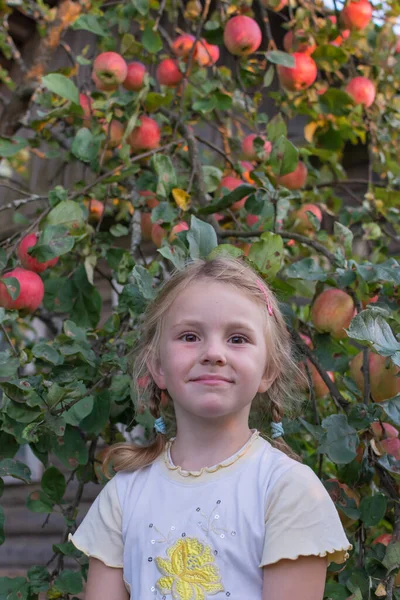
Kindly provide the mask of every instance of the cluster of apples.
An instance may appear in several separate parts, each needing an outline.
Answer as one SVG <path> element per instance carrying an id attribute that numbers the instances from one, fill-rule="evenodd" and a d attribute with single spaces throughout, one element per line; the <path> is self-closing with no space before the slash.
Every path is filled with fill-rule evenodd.
<path id="1" fill-rule="evenodd" d="M 47 269 L 55 266 L 59 260 L 58 257 L 42 262 L 28 254 L 28 250 L 36 245 L 39 237 L 39 233 L 30 233 L 24 237 L 17 247 L 17 255 L 21 263 L 22 267 L 17 267 L 1 276 L 3 279 L 14 278 L 18 281 L 20 288 L 20 292 L 16 299 L 11 297 L 4 282 L 0 282 L 0 306 L 10 310 L 24 310 L 30 313 L 34 312 L 38 308 L 42 301 L 44 296 L 44 284 L 39 274 Z"/>

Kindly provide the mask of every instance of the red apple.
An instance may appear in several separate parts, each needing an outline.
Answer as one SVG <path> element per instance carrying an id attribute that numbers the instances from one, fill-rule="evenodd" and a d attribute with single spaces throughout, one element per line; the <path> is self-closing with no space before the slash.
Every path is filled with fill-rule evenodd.
<path id="1" fill-rule="evenodd" d="M 283 39 L 283 45 L 287 53 L 291 53 L 295 51 L 304 53 L 310 55 L 314 52 L 317 46 L 313 38 L 312 38 L 301 29 L 295 31 L 288 31 L 285 35 Z"/>
<path id="2" fill-rule="evenodd" d="M 385 422 L 381 423 L 377 421 L 370 424 L 370 427 L 375 437 L 379 442 L 383 437 L 391 439 L 399 437 L 399 431 L 395 427 L 390 424 Z"/>
<path id="3" fill-rule="evenodd" d="M 141 124 L 135 127 L 128 137 L 128 143 L 130 144 L 132 152 L 136 152 L 144 150 L 151 150 L 156 148 L 159 146 L 160 138 L 160 130 L 156 121 L 149 117 L 142 115 L 140 118 Z"/>
<path id="4" fill-rule="evenodd" d="M 227 23 L 224 32 L 224 41 L 225 45 L 231 54 L 239 56 L 246 56 L 256 51 L 260 46 L 262 39 L 261 29 L 255 20 L 250 17 L 243 15 L 239 15 L 230 19 Z"/>
<path id="5" fill-rule="evenodd" d="M 190 230 L 189 229 L 189 227 L 187 223 L 183 221 L 180 222 L 172 227 L 169 237 L 169 242 L 171 242 L 177 237 L 176 234 L 182 231 Z"/>
<path id="6" fill-rule="evenodd" d="M 259 215 L 249 214 L 247 214 L 246 218 L 246 222 L 249 227 L 252 227 L 259 223 Z"/>
<path id="7" fill-rule="evenodd" d="M 153 242 L 157 247 L 158 248 L 160 248 L 162 244 L 162 240 L 167 237 L 167 230 L 163 229 L 161 225 L 157 223 L 153 223 L 151 233 L 151 238 Z"/>
<path id="8" fill-rule="evenodd" d="M 258 159 L 254 145 L 254 139 L 258 137 L 262 138 L 265 141 L 263 149 L 264 151 L 264 155 L 263 159 L 267 159 L 269 156 L 272 149 L 272 145 L 271 142 L 267 141 L 264 137 L 257 134 L 249 134 L 243 139 L 242 144 L 242 152 L 246 159 L 255 161 L 260 159 Z"/>
<path id="9" fill-rule="evenodd" d="M 340 35 L 337 36 L 334 40 L 329 43 L 332 45 L 338 47 L 342 45 L 343 41 L 347 39 L 350 35 L 351 32 L 348 28 L 347 30 L 343 30 Z M 334 15 L 329 15 L 328 18 L 336 27 L 337 24 L 337 17 Z"/>
<path id="10" fill-rule="evenodd" d="M 314 391 L 315 396 L 317 399 L 325 397 L 329 393 L 329 389 L 314 365 L 307 359 L 307 364 L 311 375 Z M 327 373 L 330 379 L 334 382 L 334 376 L 333 372 L 328 371 Z"/>
<path id="11" fill-rule="evenodd" d="M 220 189 L 226 188 L 230 191 L 232 191 L 241 185 L 245 183 L 243 180 L 237 177 L 228 175 L 228 176 L 223 177 L 220 183 Z M 244 205 L 248 197 L 249 196 L 245 196 L 245 197 L 238 201 L 232 204 L 231 209 L 233 211 L 237 211 L 241 209 Z"/>
<path id="12" fill-rule="evenodd" d="M 372 397 L 375 402 L 381 402 L 394 396 L 400 392 L 400 377 L 396 377 L 400 370 L 390 360 L 383 356 L 370 352 L 369 356 L 370 392 Z M 363 352 L 359 352 L 350 363 L 350 374 L 356 383 L 358 388 L 363 392 L 364 390 L 364 376 L 362 371 L 363 361 Z"/>
<path id="13" fill-rule="evenodd" d="M 153 224 L 151 218 L 151 213 L 143 213 L 142 211 L 141 216 L 141 232 L 143 241 L 150 241 L 151 239 L 152 228 Z"/>
<path id="14" fill-rule="evenodd" d="M 177 37 L 172 44 L 172 48 L 176 56 L 186 59 L 189 56 L 195 42 L 195 37 L 190 34 L 184 34 Z"/>
<path id="15" fill-rule="evenodd" d="M 287 6 L 288 2 L 288 0 L 262 0 L 262 4 L 267 8 L 275 12 L 279 12 L 280 11 L 285 7 Z"/>
<path id="16" fill-rule="evenodd" d="M 295 52 L 291 55 L 295 58 L 295 67 L 285 67 L 279 64 L 277 68 L 279 78 L 281 83 L 284 88 L 290 91 L 299 91 L 309 88 L 315 81 L 317 77 L 317 66 L 314 60 L 307 54 L 303 52 Z"/>
<path id="17" fill-rule="evenodd" d="M 318 331 L 330 333 L 334 338 L 341 339 L 347 337 L 347 333 L 343 329 L 348 328 L 352 319 L 355 314 L 355 309 L 353 300 L 349 294 L 339 289 L 332 288 L 325 290 L 319 294 L 313 304 L 311 311 L 311 320 Z"/>
<path id="18" fill-rule="evenodd" d="M 157 201 L 156 193 L 152 191 L 148 190 L 141 190 L 138 192 L 140 196 L 146 198 L 146 202 L 147 206 L 151 209 L 155 208 L 159 203 L 158 199 Z"/>
<path id="19" fill-rule="evenodd" d="M 372 105 L 375 99 L 376 92 L 374 83 L 369 79 L 363 76 L 359 76 L 350 80 L 345 89 L 346 92 L 352 97 L 355 104 L 362 104 L 368 108 Z"/>
<path id="20" fill-rule="evenodd" d="M 17 310 L 24 309 L 30 312 L 34 312 L 38 308 L 42 301 L 44 296 L 44 285 L 42 280 L 38 274 L 33 271 L 18 267 L 0 276 L 4 279 L 13 277 L 18 280 L 20 287 L 20 293 L 14 301 L 9 294 L 4 282 L 0 282 L 0 306 L 10 310 Z"/>
<path id="21" fill-rule="evenodd" d="M 104 122 L 102 126 L 103 130 L 107 137 L 107 146 L 110 148 L 116 148 L 121 144 L 125 129 L 123 125 L 120 121 L 114 119 L 109 123 Z"/>
<path id="22" fill-rule="evenodd" d="M 295 170 L 285 175 L 278 178 L 276 182 L 290 190 L 296 190 L 300 189 L 305 185 L 307 178 L 308 172 L 307 168 L 304 163 L 299 161 L 297 165 Z"/>
<path id="23" fill-rule="evenodd" d="M 395 49 L 395 53 L 400 53 L 400 35 L 399 37 L 398 35 L 396 44 Z"/>
<path id="24" fill-rule="evenodd" d="M 127 65 L 122 56 L 115 52 L 104 52 L 97 56 L 93 64 L 93 73 L 100 82 L 104 89 L 109 90 L 117 89 L 119 85 L 123 83 L 127 75 L 128 69 Z"/>
<path id="25" fill-rule="evenodd" d="M 307 214 L 308 211 L 315 215 L 320 222 L 322 221 L 322 211 L 316 204 L 307 203 L 299 207 L 301 208 L 294 213 L 295 221 L 295 226 L 294 230 L 299 233 L 304 234 L 310 235 L 314 231 L 314 227 Z"/>
<path id="26" fill-rule="evenodd" d="M 84 205 L 88 208 L 89 214 L 89 219 L 93 221 L 100 221 L 104 211 L 105 206 L 102 202 L 96 199 L 90 198 L 92 199 L 86 199 L 83 201 Z"/>
<path id="27" fill-rule="evenodd" d="M 127 75 L 123 83 L 124 88 L 130 91 L 139 91 L 143 86 L 144 81 L 144 77 L 146 73 L 146 68 L 144 64 L 138 61 L 131 62 L 127 66 Z"/>
<path id="28" fill-rule="evenodd" d="M 183 77 L 183 73 L 180 71 L 178 62 L 175 59 L 168 58 L 161 61 L 157 67 L 156 72 L 156 78 L 160 85 L 164 85 L 170 87 L 175 87 L 182 81 Z"/>
<path id="29" fill-rule="evenodd" d="M 90 128 L 92 113 L 92 107 L 93 101 L 91 97 L 85 94 L 81 93 L 80 92 L 79 97 L 80 105 L 82 109 L 84 114 L 83 121 L 83 126 L 89 128 Z"/>
<path id="30" fill-rule="evenodd" d="M 208 67 L 214 65 L 218 61 L 220 53 L 218 45 L 209 44 L 205 39 L 201 38 L 196 44 L 194 55 L 194 59 L 200 67 Z"/>
<path id="31" fill-rule="evenodd" d="M 372 18 L 372 14 L 373 10 L 372 6 L 368 0 L 349 0 L 341 13 L 341 19 L 345 27 L 349 28 L 351 30 L 362 30 L 369 24 Z"/>
<path id="32" fill-rule="evenodd" d="M 20 243 L 17 250 L 17 254 L 24 268 L 35 272 L 40 273 L 47 269 L 47 268 L 52 267 L 59 261 L 59 256 L 44 262 L 40 262 L 35 258 L 28 254 L 28 249 L 36 245 L 39 235 L 38 233 L 32 233 L 25 236 Z"/>
<path id="33" fill-rule="evenodd" d="M 392 438 L 388 439 L 385 439 L 378 442 L 378 448 L 391 456 L 393 456 L 397 461 L 400 460 L 400 439 L 396 438 Z"/>

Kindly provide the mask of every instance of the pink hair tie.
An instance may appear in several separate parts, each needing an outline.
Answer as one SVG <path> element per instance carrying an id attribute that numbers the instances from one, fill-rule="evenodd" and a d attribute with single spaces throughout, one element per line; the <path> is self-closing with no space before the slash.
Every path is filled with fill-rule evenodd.
<path id="1" fill-rule="evenodd" d="M 257 281 L 257 285 L 262 292 L 266 300 L 267 308 L 269 315 L 271 316 L 273 315 L 273 311 L 272 306 L 270 301 L 269 296 L 266 289 L 262 283 L 258 280 Z"/>

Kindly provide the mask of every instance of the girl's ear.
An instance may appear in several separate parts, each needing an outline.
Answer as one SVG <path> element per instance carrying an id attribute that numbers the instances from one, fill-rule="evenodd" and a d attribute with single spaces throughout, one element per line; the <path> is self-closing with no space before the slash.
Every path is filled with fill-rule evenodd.
<path id="1" fill-rule="evenodd" d="M 147 367 L 153 379 L 157 386 L 161 389 L 166 389 L 164 374 L 160 362 L 158 358 L 152 355 L 146 362 Z"/>
<path id="2" fill-rule="evenodd" d="M 258 393 L 263 393 L 267 391 L 271 386 L 275 380 L 277 378 L 278 374 L 275 369 L 267 368 L 260 382 L 258 390 L 257 389 Z"/>

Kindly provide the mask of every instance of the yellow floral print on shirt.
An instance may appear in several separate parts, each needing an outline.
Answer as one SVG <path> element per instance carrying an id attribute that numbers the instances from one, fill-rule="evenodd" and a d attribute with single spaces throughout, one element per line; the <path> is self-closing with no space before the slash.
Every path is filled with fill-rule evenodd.
<path id="1" fill-rule="evenodd" d="M 156 557 L 156 563 L 158 568 L 163 575 L 157 582 L 156 586 L 162 594 L 170 594 L 174 600 L 205 600 L 210 595 L 214 595 L 224 590 L 219 570 L 214 561 L 214 556 L 210 547 L 205 545 L 195 538 L 184 538 L 176 541 L 167 551 L 168 558 Z"/>

